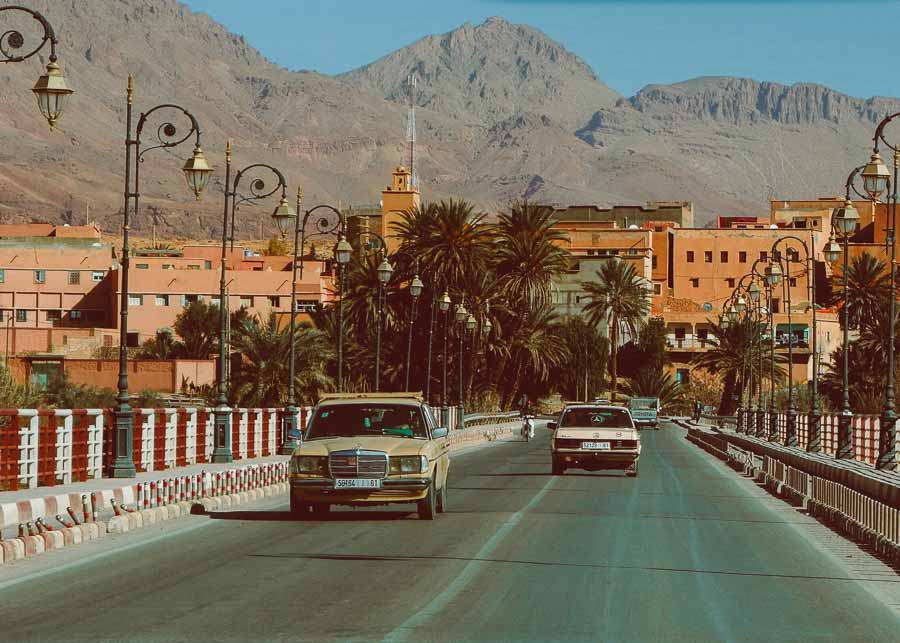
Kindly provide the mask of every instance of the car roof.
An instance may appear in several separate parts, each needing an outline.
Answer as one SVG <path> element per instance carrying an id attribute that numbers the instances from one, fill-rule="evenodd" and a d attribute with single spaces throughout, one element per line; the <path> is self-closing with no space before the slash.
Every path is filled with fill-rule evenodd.
<path id="1" fill-rule="evenodd" d="M 318 406 L 322 407 L 355 405 L 362 405 L 383 404 L 420 407 L 423 403 L 419 400 L 414 398 L 386 397 L 366 397 L 364 398 L 343 398 L 322 400 Z"/>
<path id="2" fill-rule="evenodd" d="M 613 410 L 628 411 L 627 408 L 620 406 L 608 404 L 575 404 L 571 405 L 567 405 L 563 410 L 574 409 L 585 409 L 583 408 L 601 410 Z"/>

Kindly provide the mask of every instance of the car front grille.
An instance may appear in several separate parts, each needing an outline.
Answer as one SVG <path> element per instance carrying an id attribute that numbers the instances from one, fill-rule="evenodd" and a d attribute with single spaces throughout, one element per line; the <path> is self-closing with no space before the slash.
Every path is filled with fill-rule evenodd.
<path id="1" fill-rule="evenodd" d="M 388 457 L 386 453 L 377 451 L 352 450 L 348 451 L 333 452 L 329 459 L 329 466 L 332 478 L 360 478 L 381 479 L 386 477 L 388 469 Z"/>
<path id="2" fill-rule="evenodd" d="M 610 446 L 611 450 L 620 449 L 636 449 L 638 444 L 637 440 L 607 440 L 595 439 L 587 440 L 568 438 L 560 438 L 556 440 L 556 448 L 569 449 L 581 449 L 583 442 L 591 441 L 596 442 L 606 441 L 610 442 Z"/>

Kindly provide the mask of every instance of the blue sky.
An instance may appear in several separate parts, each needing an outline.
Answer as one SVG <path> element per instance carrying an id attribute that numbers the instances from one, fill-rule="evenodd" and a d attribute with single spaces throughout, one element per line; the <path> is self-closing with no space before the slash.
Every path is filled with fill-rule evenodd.
<path id="1" fill-rule="evenodd" d="M 900 24 L 900 0 L 426 0 L 399 2 L 364 0 L 182 0 L 193 9 L 205 12 L 245 38 L 271 60 L 290 69 L 311 69 L 332 75 L 366 64 L 427 34 L 444 33 L 467 21 L 476 24 L 493 15 L 536 27 L 584 59 L 604 82 L 628 96 L 649 83 L 669 83 L 699 76 L 716 75 L 741 76 L 784 83 L 815 82 L 857 96 L 900 96 L 897 49 L 884 30 Z"/>

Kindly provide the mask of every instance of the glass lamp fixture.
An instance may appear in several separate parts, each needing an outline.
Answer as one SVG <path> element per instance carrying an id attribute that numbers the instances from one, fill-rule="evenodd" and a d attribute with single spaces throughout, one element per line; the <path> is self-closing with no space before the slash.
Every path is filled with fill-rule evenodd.
<path id="1" fill-rule="evenodd" d="M 297 218 L 297 214 L 293 207 L 288 202 L 283 194 L 280 202 L 273 212 L 271 216 L 277 228 L 283 237 L 289 231 L 296 222 Z"/>
<path id="2" fill-rule="evenodd" d="M 335 247 L 334 253 L 334 257 L 338 264 L 345 265 L 350 262 L 352 251 L 352 247 L 342 235 Z"/>
<path id="3" fill-rule="evenodd" d="M 198 144 L 194 149 L 192 156 L 184 163 L 183 170 L 188 186 L 199 200 L 209 181 L 213 170 L 209 164 L 201 148 Z"/>
<path id="4" fill-rule="evenodd" d="M 41 113 L 48 122 L 52 131 L 63 112 L 68 98 L 74 91 L 67 84 L 66 79 L 56 61 L 50 61 L 46 68 L 46 72 L 39 77 L 32 89 L 37 101 Z"/>
<path id="5" fill-rule="evenodd" d="M 890 171 L 876 149 L 861 173 L 863 177 L 864 190 L 873 200 L 877 200 L 886 190 L 890 177 Z"/>

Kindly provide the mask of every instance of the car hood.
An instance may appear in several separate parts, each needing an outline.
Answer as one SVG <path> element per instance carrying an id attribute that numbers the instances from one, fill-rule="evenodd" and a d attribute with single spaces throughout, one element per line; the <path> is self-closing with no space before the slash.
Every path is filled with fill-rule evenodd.
<path id="1" fill-rule="evenodd" d="M 591 428 L 568 427 L 557 429 L 555 433 L 555 438 L 570 438 L 584 440 L 591 440 L 595 439 L 604 440 L 634 440 L 638 439 L 637 431 L 632 429 L 618 428 Z"/>
<path id="2" fill-rule="evenodd" d="M 423 453 L 429 442 L 425 440 L 383 436 L 381 437 L 346 438 L 328 438 L 306 441 L 294 450 L 292 455 L 319 456 L 328 456 L 333 452 L 359 449 L 386 452 L 389 456 L 412 455 L 418 455 Z"/>

